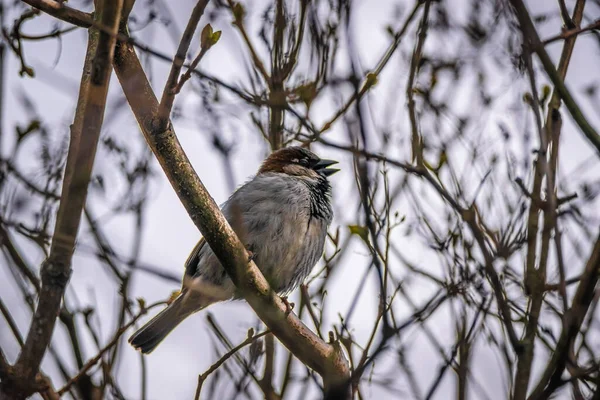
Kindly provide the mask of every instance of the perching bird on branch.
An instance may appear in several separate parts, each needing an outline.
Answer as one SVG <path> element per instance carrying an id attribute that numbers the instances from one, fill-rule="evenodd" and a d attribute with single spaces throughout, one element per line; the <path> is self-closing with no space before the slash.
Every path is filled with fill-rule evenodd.
<path id="1" fill-rule="evenodd" d="M 235 191 L 222 207 L 222 212 L 240 239 L 251 253 L 253 259 L 273 289 L 280 294 L 288 293 L 302 283 L 322 255 L 327 231 L 333 215 L 330 202 L 331 188 L 327 178 L 339 170 L 330 168 L 336 161 L 321 159 L 309 150 L 298 147 L 289 147 L 274 152 L 264 161 L 256 176 Z M 177 326 L 186 318 L 214 303 L 239 297 L 233 283 L 205 240 L 201 239 L 192 251 L 186 263 L 182 290 L 179 296 L 168 306 L 131 336 L 129 342 L 143 353 L 149 353 Z"/>

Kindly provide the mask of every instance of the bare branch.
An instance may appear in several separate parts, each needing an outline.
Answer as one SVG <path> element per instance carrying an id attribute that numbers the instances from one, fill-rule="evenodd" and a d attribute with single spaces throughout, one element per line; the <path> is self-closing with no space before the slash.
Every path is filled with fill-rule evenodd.
<path id="1" fill-rule="evenodd" d="M 139 313 L 129 322 L 117 330 L 112 339 L 93 357 L 84 364 L 80 369 L 78 373 L 74 376 L 57 392 L 59 396 L 61 396 L 69 391 L 71 387 L 75 384 L 101 359 L 103 355 L 114 347 L 117 343 L 120 337 L 131 327 L 138 321 L 138 319 L 147 313 L 147 311 L 157 306 L 166 304 L 166 302 L 162 301 L 150 305 L 141 309 Z"/>
<path id="2" fill-rule="evenodd" d="M 595 129 L 591 126 L 564 83 L 563 78 L 559 74 L 539 37 L 532 20 L 522 0 L 510 0 L 515 10 L 515 14 L 519 22 L 524 38 L 529 44 L 531 50 L 537 53 L 545 70 L 570 113 L 573 118 L 591 144 L 595 147 L 597 152 L 600 154 L 600 136 Z"/>
<path id="3" fill-rule="evenodd" d="M 590 24 L 585 27 L 581 28 L 576 28 L 564 31 L 561 33 L 551 37 L 543 41 L 543 45 L 547 45 L 556 41 L 567 39 L 580 34 L 594 30 L 600 29 L 600 20 L 598 20 Z"/>
<path id="4" fill-rule="evenodd" d="M 176 89 L 181 69 L 185 61 L 188 50 L 200 19 L 202 16 L 209 0 L 199 0 L 191 13 L 189 21 L 183 34 L 162 94 L 156 117 L 156 128 L 158 132 L 162 132 L 166 130 L 174 100 L 177 93 Z"/>
<path id="5" fill-rule="evenodd" d="M 36 8 L 41 10 L 60 19 L 78 26 L 86 28 L 94 24 L 94 20 L 91 14 L 86 13 L 67 6 L 64 2 L 59 2 L 51 0 L 25 0 L 25 2 Z"/>
<path id="6" fill-rule="evenodd" d="M 579 333 L 582 324 L 594 297 L 595 289 L 599 279 L 600 261 L 600 236 L 598 236 L 587 263 L 573 299 L 572 306 L 565 315 L 563 323 L 563 328 L 555 349 L 549 362 L 539 382 L 529 398 L 535 400 L 547 398 L 562 384 L 562 374 L 567 364 L 569 358 L 568 353 L 572 343 L 576 338 Z"/>
<path id="7" fill-rule="evenodd" d="M 8 324 L 10 329 L 18 344 L 19 344 L 22 348 L 24 344 L 22 336 L 15 321 L 7 307 L 5 305 L 0 297 L 0 311 Z"/>
<path id="8" fill-rule="evenodd" d="M 293 313 L 289 312 L 281 298 L 274 293 L 252 260 L 250 261 L 244 246 L 237 237 L 193 169 L 171 127 L 165 132 L 155 132 L 152 122 L 158 106 L 156 99 L 131 44 L 121 43 L 117 47 L 117 54 L 115 58 L 115 70 L 131 107 L 146 139 L 179 197 L 193 220 L 233 281 L 249 303 L 259 316 L 284 345 L 300 359 L 323 376 L 326 386 L 331 390 L 347 384 L 348 366 L 336 343 L 328 344 L 322 341 L 301 322 Z"/>
<path id="9" fill-rule="evenodd" d="M 422 18 L 419 29 L 418 39 L 415 46 L 411 60 L 409 75 L 406 92 L 407 100 L 407 105 L 409 113 L 412 131 L 412 137 L 411 141 L 412 147 L 412 158 L 418 167 L 423 167 L 423 163 L 422 138 L 419 131 L 416 114 L 414 98 L 414 85 L 416 76 L 419 68 L 422 55 L 422 51 L 427 34 L 429 10 L 430 8 L 430 1 L 426 0 Z"/>
<path id="10" fill-rule="evenodd" d="M 242 342 L 227 352 L 216 362 L 212 365 L 203 373 L 199 375 L 198 379 L 198 383 L 195 396 L 196 400 L 200 399 L 201 390 L 204 383 L 208 377 L 230 358 L 244 347 L 250 344 L 266 335 L 271 332 L 267 330 L 256 334 L 250 335 Z"/>
<path id="11" fill-rule="evenodd" d="M 79 102 L 73 127 L 65 176 L 50 255 L 42 266 L 42 284 L 37 308 L 32 320 L 27 338 L 14 368 L 20 382 L 33 381 L 37 375 L 41 361 L 50 342 L 63 295 L 71 273 L 71 261 L 82 212 L 85 201 L 97 144 L 101 129 L 115 43 L 114 35 L 109 35 L 91 30 L 85 64 L 85 72 L 82 77 Z M 104 8 L 98 11 L 98 15 L 104 25 L 109 26 L 116 32 L 120 18 L 122 1 L 108 2 Z M 10 387 L 11 380 L 3 380 L 0 391 L 7 390 L 21 396 L 30 396 L 31 387 Z"/>

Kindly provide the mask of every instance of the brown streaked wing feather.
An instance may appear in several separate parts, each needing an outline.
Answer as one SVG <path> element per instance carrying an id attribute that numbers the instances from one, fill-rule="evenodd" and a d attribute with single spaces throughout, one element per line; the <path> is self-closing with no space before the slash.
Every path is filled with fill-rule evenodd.
<path id="1" fill-rule="evenodd" d="M 201 250 L 206 243 L 205 239 L 201 238 L 199 242 L 195 246 L 185 262 L 185 275 L 192 277 L 196 272 L 198 265 Z"/>

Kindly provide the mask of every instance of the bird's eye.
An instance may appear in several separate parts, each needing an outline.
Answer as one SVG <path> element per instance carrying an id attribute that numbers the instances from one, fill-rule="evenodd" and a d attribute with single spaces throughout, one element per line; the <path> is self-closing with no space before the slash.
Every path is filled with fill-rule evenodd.
<path id="1" fill-rule="evenodd" d="M 298 163 L 303 166 L 308 166 L 309 162 L 308 159 L 304 158 L 303 158 L 299 160 Z"/>

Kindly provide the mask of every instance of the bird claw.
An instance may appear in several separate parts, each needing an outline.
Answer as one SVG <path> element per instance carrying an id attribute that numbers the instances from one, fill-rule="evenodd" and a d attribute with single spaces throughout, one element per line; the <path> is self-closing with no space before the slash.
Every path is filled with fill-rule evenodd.
<path id="1" fill-rule="evenodd" d="M 256 256 L 251 250 L 247 248 L 248 261 L 249 263 L 256 260 Z"/>
<path id="2" fill-rule="evenodd" d="M 292 301 L 291 304 L 288 300 L 287 296 L 281 296 L 281 300 L 282 300 L 286 307 L 285 315 L 288 316 L 292 311 L 295 305 Z"/>

